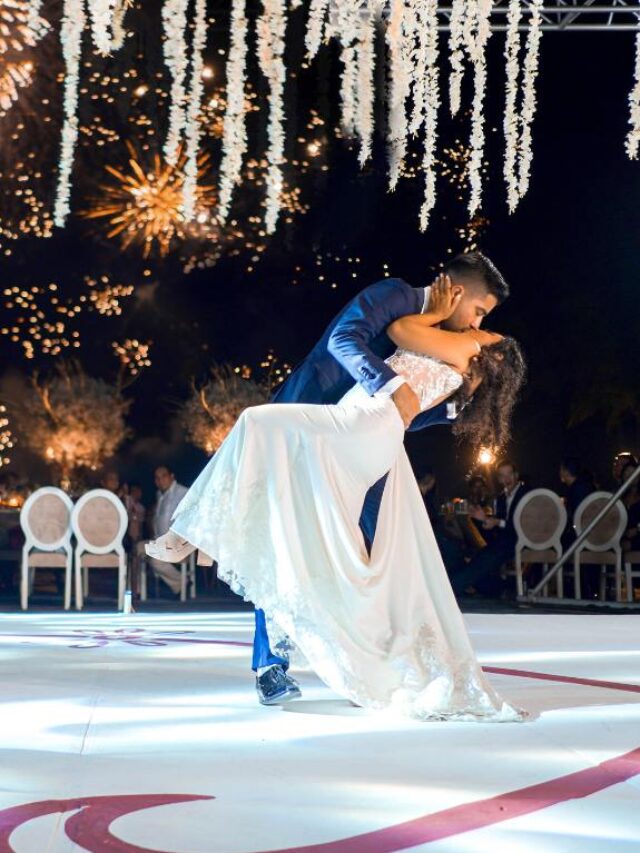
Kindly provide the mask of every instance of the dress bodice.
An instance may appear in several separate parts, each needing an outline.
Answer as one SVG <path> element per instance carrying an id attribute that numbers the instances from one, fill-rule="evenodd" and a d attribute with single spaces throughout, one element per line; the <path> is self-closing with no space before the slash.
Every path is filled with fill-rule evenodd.
<path id="1" fill-rule="evenodd" d="M 463 379 L 461 375 L 449 365 L 435 358 L 399 348 L 394 354 L 384 361 L 399 375 L 403 376 L 419 398 L 421 411 L 429 409 L 436 400 L 450 395 L 462 385 Z"/>

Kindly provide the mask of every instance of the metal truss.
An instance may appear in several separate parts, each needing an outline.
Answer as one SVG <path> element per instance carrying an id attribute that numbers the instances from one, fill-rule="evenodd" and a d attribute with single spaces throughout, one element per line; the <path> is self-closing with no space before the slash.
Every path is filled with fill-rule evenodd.
<path id="1" fill-rule="evenodd" d="M 640 27 L 640 4 L 635 0 L 611 0 L 605 3 L 594 0 L 556 0 L 552 2 L 547 1 L 543 4 L 541 15 L 542 20 L 541 27 L 543 31 L 571 32 L 604 31 L 614 32 L 627 31 L 638 31 Z M 505 31 L 508 8 L 508 0 L 497 0 L 493 7 L 491 23 L 491 31 Z M 442 22 L 438 29 L 448 30 L 451 12 L 451 3 L 442 2 L 437 6 Z M 518 29 L 527 30 L 529 26 L 529 15 L 525 14 Z M 532 5 L 526 0 L 520 0 L 524 10 Z"/>

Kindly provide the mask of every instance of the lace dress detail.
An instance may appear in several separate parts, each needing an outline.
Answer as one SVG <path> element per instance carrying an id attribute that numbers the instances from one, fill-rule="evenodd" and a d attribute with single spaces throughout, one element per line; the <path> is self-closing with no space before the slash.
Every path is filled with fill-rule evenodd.
<path id="1" fill-rule="evenodd" d="M 411 387 L 419 398 L 422 412 L 431 407 L 436 400 L 448 397 L 462 385 L 463 380 L 462 375 L 445 363 L 434 358 L 403 349 L 397 349 L 395 353 L 385 361 L 397 374 L 404 376 Z"/>
<path id="2" fill-rule="evenodd" d="M 475 656 L 404 448 L 404 423 L 389 396 L 369 396 L 358 386 L 336 405 L 281 404 L 247 408 L 223 444 L 198 477 L 176 511 L 170 528 L 218 561 L 218 576 L 240 595 L 265 611 L 272 648 L 286 644 L 298 651 L 332 690 L 361 706 L 424 720 L 478 720 L 495 722 L 522 721 L 528 715 L 503 700 L 491 687 Z M 415 387 L 425 408 L 460 384 L 460 375 L 439 361 L 399 350 L 391 366 Z M 358 521 L 367 490 L 388 472 L 372 552 L 368 555 Z"/>

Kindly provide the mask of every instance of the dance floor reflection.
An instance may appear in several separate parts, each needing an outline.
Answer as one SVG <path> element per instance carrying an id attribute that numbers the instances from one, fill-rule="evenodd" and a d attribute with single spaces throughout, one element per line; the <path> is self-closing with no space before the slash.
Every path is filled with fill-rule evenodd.
<path id="1" fill-rule="evenodd" d="M 253 853 L 265 851 L 313 851 L 317 853 L 383 853 L 397 850 L 466 851 L 574 851 L 600 853 L 640 850 L 640 634 L 636 615 L 469 614 L 465 617 L 475 647 L 492 682 L 509 702 L 530 709 L 537 717 L 526 723 L 419 723 L 363 711 L 330 692 L 310 671 L 297 671 L 304 698 L 284 707 L 262 708 L 257 704 L 250 667 L 251 613 L 220 612 L 178 615 L 18 614 L 0 617 L 0 769 L 0 853 L 68 853 L 74 851 L 133 853 Z"/>

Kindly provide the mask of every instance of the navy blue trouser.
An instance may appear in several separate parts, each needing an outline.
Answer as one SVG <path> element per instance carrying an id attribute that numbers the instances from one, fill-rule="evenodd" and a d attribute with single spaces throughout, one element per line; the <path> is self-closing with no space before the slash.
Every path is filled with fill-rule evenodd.
<path id="1" fill-rule="evenodd" d="M 268 666 L 274 664 L 280 664 L 286 671 L 289 665 L 288 660 L 274 653 L 271 649 L 267 631 L 264 611 L 256 608 L 255 615 L 255 629 L 252 668 L 254 672 L 260 667 Z M 377 520 L 387 475 L 385 475 L 367 493 L 359 523 L 364 536 L 366 545 L 369 552 L 374 538 Z"/>

